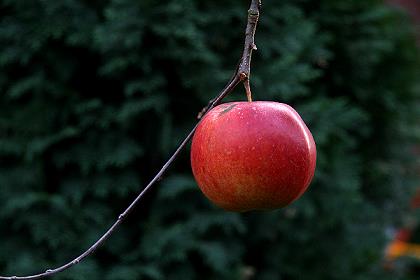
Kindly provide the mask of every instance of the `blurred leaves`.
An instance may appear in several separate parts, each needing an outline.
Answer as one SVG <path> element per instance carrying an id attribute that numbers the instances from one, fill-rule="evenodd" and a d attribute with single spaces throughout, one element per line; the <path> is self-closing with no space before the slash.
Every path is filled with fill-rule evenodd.
<path id="1" fill-rule="evenodd" d="M 258 47 L 253 63 L 252 84 L 255 99 L 290 103 L 297 109 L 313 133 L 318 149 L 317 169 L 313 184 L 302 198 L 287 208 L 272 212 L 228 213 L 213 206 L 199 191 L 191 175 L 187 153 L 182 155 L 154 191 L 150 192 L 126 222 L 96 254 L 56 279 L 263 279 L 335 280 L 406 279 L 401 271 L 395 274 L 383 271 L 381 261 L 386 237 L 385 230 L 400 223 L 413 187 L 417 187 L 411 167 L 415 159 L 412 148 L 420 139 L 420 117 L 419 52 L 406 19 L 378 0 L 357 1 L 312 0 L 282 1 L 266 0 L 256 38 Z M 196 121 L 196 115 L 230 78 L 241 52 L 247 5 L 246 1 L 227 1 L 169 0 L 164 2 L 145 0 L 84 1 L 80 0 L 44 1 L 2 0 L 0 4 L 0 199 L 0 274 L 25 274 L 63 263 L 93 243 L 141 190 Z M 245 100 L 245 95 L 238 89 L 228 99 Z"/>

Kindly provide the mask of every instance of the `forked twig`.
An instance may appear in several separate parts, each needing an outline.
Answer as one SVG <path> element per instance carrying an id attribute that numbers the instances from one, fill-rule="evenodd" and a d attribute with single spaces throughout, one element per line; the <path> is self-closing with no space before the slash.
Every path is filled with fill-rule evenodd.
<path id="1" fill-rule="evenodd" d="M 77 264 L 90 255 L 101 245 L 106 241 L 127 216 L 134 208 L 146 193 L 161 177 L 167 170 L 190 140 L 201 121 L 201 119 L 182 142 L 173 154 L 149 183 L 126 209 L 118 218 L 114 224 L 90 247 L 84 252 L 76 258 L 69 262 L 55 269 L 49 269 L 42 273 L 26 276 L 0 276 L 0 280 L 29 280 L 40 279 L 52 276 L 69 268 Z M 250 8 L 248 12 L 248 19 L 245 37 L 244 51 L 238 67 L 237 68 L 232 78 L 225 87 L 202 111 L 201 116 L 203 116 L 210 110 L 220 103 L 223 98 L 232 91 L 241 82 L 243 82 L 249 86 L 250 68 L 252 53 L 256 48 L 254 41 L 256 28 L 258 22 L 261 5 L 261 0 L 252 0 Z"/>

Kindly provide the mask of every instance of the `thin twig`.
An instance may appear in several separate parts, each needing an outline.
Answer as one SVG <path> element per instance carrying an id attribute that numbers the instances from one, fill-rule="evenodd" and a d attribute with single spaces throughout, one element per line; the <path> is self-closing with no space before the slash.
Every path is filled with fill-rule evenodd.
<path id="1" fill-rule="evenodd" d="M 31 280 L 40 279 L 52 276 L 69 268 L 77 264 L 90 255 L 101 245 L 107 240 L 116 229 L 125 219 L 147 192 L 162 176 L 167 170 L 190 140 L 201 121 L 201 119 L 181 143 L 173 154 L 149 183 L 126 209 L 118 218 L 114 224 L 89 248 L 76 258 L 66 264 L 54 269 L 49 269 L 42 273 L 28 276 L 0 276 L 0 280 Z M 249 82 L 251 57 L 252 55 L 252 51 L 256 49 L 254 41 L 255 32 L 258 21 L 261 2 L 260 0 L 252 0 L 251 6 L 248 12 L 248 19 L 245 38 L 244 52 L 241 61 L 232 78 L 225 87 L 209 104 L 202 112 L 202 116 L 221 102 L 224 97 L 231 92 L 241 81 L 245 81 Z"/>
<path id="2" fill-rule="evenodd" d="M 198 113 L 197 118 L 198 119 L 200 120 L 207 112 L 217 104 L 214 103 L 219 96 L 231 85 L 234 80 L 238 78 L 239 64 L 238 64 L 234 73 L 229 81 L 220 94 L 216 97 L 210 100 L 206 106 Z M 227 92 L 227 94 L 222 97 L 222 98 L 228 94 L 231 92 Z M 239 83 L 240 79 L 238 82 Z M 236 85 L 235 86 L 236 88 Z"/>

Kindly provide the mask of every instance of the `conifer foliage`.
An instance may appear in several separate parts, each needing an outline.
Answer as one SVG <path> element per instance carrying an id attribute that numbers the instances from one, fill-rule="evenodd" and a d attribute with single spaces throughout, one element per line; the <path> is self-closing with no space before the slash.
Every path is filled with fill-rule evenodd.
<path id="1" fill-rule="evenodd" d="M 317 172 L 311 188 L 299 201 L 283 210 L 242 214 L 225 212 L 212 206 L 201 194 L 192 178 L 187 151 L 178 160 L 169 173 L 146 198 L 127 221 L 95 255 L 54 279 L 103 279 L 107 280 L 164 279 L 281 279 L 294 280 L 397 279 L 403 275 L 384 273 L 381 263 L 388 229 L 399 222 L 413 186 L 409 165 L 413 157 L 410 143 L 419 140 L 419 55 L 411 29 L 405 17 L 376 0 L 297 0 L 265 0 L 261 21 L 256 39 L 259 51 L 254 55 L 252 80 L 254 99 L 289 103 L 297 109 L 310 127 L 318 146 Z M 240 53 L 248 1 L 192 0 L 143 1 L 127 0 L 90 1 L 79 0 L 45 1 L 0 0 L 0 275 L 29 274 L 64 263 L 94 242 L 149 180 L 194 124 L 196 115 L 230 78 Z M 237 100 L 246 98 L 241 90 L 227 98 Z"/>

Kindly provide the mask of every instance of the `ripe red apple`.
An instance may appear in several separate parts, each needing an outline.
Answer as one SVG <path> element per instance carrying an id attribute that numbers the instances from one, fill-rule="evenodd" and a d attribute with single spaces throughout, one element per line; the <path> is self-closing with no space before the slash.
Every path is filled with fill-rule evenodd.
<path id="1" fill-rule="evenodd" d="M 191 155 L 192 172 L 202 192 L 215 204 L 227 210 L 234 211 L 244 211 L 260 209 L 273 209 L 286 206 L 301 196 L 307 188 L 313 178 L 316 162 L 316 146 L 311 133 L 297 112 L 291 107 L 282 103 L 263 101 L 254 102 L 235 102 L 219 105 L 206 114 L 196 131 L 192 140 Z"/>

